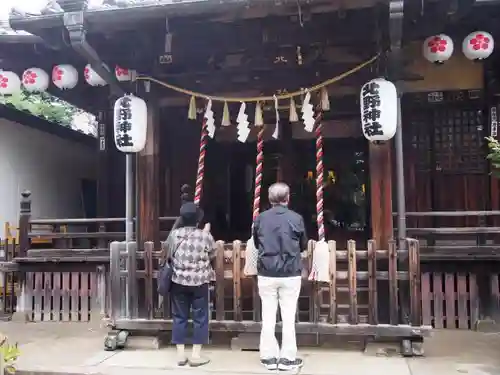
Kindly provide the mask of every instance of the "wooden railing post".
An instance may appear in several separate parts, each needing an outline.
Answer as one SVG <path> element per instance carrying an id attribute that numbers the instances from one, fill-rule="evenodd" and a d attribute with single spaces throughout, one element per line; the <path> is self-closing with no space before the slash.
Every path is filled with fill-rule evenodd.
<path id="1" fill-rule="evenodd" d="M 25 257 L 30 246 L 29 232 L 30 232 L 31 206 L 31 192 L 27 190 L 21 193 L 20 209 L 19 222 L 19 257 Z"/>
<path id="2" fill-rule="evenodd" d="M 347 256 L 348 262 L 348 279 L 349 301 L 349 311 L 348 315 L 350 324 L 358 324 L 359 322 L 358 312 L 357 289 L 357 265 L 356 246 L 356 242 L 350 239 L 348 242 Z"/>
<path id="3" fill-rule="evenodd" d="M 147 319 L 153 319 L 154 315 L 154 307 L 153 300 L 154 296 L 153 287 L 153 263 L 154 243 L 151 241 L 144 243 L 144 259 L 145 281 L 145 311 Z"/>
<path id="4" fill-rule="evenodd" d="M 115 321 L 120 318 L 124 318 L 121 315 L 121 306 L 122 298 L 123 294 L 121 288 L 120 263 L 120 259 L 121 255 L 120 252 L 121 246 L 120 242 L 115 241 L 110 244 L 110 266 L 109 273 L 111 290 L 111 309 L 110 316 L 113 321 Z"/>
<path id="5" fill-rule="evenodd" d="M 26 257 L 28 249 L 30 248 L 30 241 L 29 237 L 31 213 L 31 192 L 27 190 L 21 193 L 20 210 L 18 235 L 19 241 L 19 250 L 18 254 L 13 254 L 13 257 Z M 19 273 L 18 276 L 19 290 L 17 293 L 17 301 L 16 312 L 13 316 L 13 321 L 29 321 L 30 304 L 32 296 L 28 287 L 32 280 L 27 273 Z"/>
<path id="6" fill-rule="evenodd" d="M 375 325 L 379 323 L 378 318 L 378 309 L 377 280 L 377 246 L 375 240 L 368 240 L 368 250 L 367 254 L 368 260 L 368 280 L 369 294 L 368 298 L 369 304 L 368 320 L 369 324 Z"/>
<path id="7" fill-rule="evenodd" d="M 139 297 L 137 291 L 137 261 L 136 252 L 138 247 L 136 242 L 126 242 L 127 262 L 126 260 L 127 268 L 127 299 L 128 297 L 127 305 L 127 309 L 126 314 L 128 319 L 134 319 L 138 318 L 138 299 Z"/>
<path id="8" fill-rule="evenodd" d="M 398 276 L 397 278 L 398 264 L 397 247 L 395 240 L 389 241 L 388 255 L 389 261 L 388 270 L 389 292 L 389 309 L 390 325 L 396 325 L 399 323 L 398 314 L 399 303 L 398 300 Z"/>
<path id="9" fill-rule="evenodd" d="M 97 290 L 96 291 L 94 297 L 95 308 L 93 308 L 91 314 L 92 314 L 91 321 L 98 322 L 100 323 L 102 320 L 108 317 L 110 312 L 109 309 L 108 297 L 107 292 L 108 292 L 106 276 L 106 268 L 103 264 L 96 267 L 96 282 L 95 286 Z"/>
<path id="10" fill-rule="evenodd" d="M 224 282 L 225 282 L 224 275 L 224 241 L 216 241 L 216 268 L 215 273 L 216 281 L 215 300 L 216 320 L 220 321 L 224 320 L 225 316 L 224 309 L 224 293 L 225 289 Z"/>
<path id="11" fill-rule="evenodd" d="M 419 326 L 423 323 L 422 320 L 421 293 L 421 286 L 420 259 L 419 244 L 418 240 L 412 239 L 406 239 L 408 252 L 409 285 L 410 293 L 410 308 L 411 324 L 415 326 Z"/>

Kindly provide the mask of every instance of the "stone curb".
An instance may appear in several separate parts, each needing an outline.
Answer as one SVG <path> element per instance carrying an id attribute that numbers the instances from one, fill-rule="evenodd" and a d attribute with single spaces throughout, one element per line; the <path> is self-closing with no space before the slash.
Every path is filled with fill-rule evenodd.
<path id="1" fill-rule="evenodd" d="M 57 371 L 37 370 L 16 370 L 15 375 L 105 375 L 99 372 L 77 371 L 73 372 L 63 371 Z"/>

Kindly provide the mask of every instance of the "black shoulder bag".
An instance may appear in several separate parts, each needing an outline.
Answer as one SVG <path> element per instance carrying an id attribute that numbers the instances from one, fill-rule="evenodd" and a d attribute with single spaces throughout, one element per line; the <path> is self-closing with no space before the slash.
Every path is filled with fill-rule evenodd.
<path id="1" fill-rule="evenodd" d="M 189 238 L 190 234 L 183 238 L 177 245 L 173 251 L 168 257 L 165 263 L 161 269 L 158 276 L 158 292 L 161 296 L 166 297 L 170 291 L 172 283 L 173 271 L 172 259 L 174 258 L 175 254 L 180 246 L 185 240 Z"/>

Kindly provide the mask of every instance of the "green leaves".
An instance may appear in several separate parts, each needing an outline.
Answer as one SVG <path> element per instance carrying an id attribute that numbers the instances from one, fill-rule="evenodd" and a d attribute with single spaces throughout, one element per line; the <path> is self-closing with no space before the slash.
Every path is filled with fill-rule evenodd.
<path id="1" fill-rule="evenodd" d="M 7 374 L 14 374 L 16 370 L 15 365 L 17 360 L 20 355 L 20 350 L 17 345 L 18 344 L 12 345 L 7 342 L 6 338 L 2 343 L 0 347 L 0 355 L 4 362 L 4 368 Z"/>
<path id="2" fill-rule="evenodd" d="M 498 140 L 492 137 L 486 137 L 487 143 L 488 141 L 488 146 L 489 152 L 486 159 L 490 160 L 491 166 L 491 174 L 495 177 L 500 178 L 500 144 Z"/>
<path id="3" fill-rule="evenodd" d="M 0 98 L 0 102 L 4 104 L 9 105 L 21 111 L 29 112 L 33 115 L 64 126 L 70 127 L 72 124 L 73 116 L 79 112 L 79 109 L 60 99 L 47 93 L 31 93 L 24 91 L 21 93 L 7 97 Z"/>

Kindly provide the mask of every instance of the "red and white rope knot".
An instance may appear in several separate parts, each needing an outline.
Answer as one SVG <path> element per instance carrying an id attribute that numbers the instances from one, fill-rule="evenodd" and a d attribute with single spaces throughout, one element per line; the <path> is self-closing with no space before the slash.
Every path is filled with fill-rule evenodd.
<path id="1" fill-rule="evenodd" d="M 323 184 L 324 178 L 323 155 L 323 137 L 322 132 L 321 113 L 319 113 L 318 116 L 315 133 L 316 137 L 316 206 L 317 216 L 318 234 L 318 238 L 320 241 L 325 240 L 324 215 L 323 210 Z"/>
<path id="2" fill-rule="evenodd" d="M 259 131 L 257 135 L 257 154 L 256 159 L 255 182 L 254 194 L 253 211 L 253 222 L 259 214 L 260 210 L 260 200 L 262 183 L 263 161 L 264 157 L 263 150 L 264 142 L 263 138 L 264 128 L 263 126 Z"/>
<path id="3" fill-rule="evenodd" d="M 200 141 L 199 156 L 197 173 L 195 190 L 194 203 L 199 206 L 202 196 L 203 189 L 204 171 L 205 159 L 208 136 L 207 125 L 206 119 L 204 119 L 202 125 Z"/>

